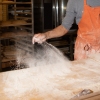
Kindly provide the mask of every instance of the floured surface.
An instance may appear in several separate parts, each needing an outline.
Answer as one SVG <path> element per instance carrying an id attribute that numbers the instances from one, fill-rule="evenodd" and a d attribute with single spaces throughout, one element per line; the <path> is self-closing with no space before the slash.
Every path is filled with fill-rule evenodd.
<path id="1" fill-rule="evenodd" d="M 34 49 L 31 54 L 32 55 L 22 52 L 18 51 L 17 57 L 18 65 L 19 69 L 22 62 L 30 68 L 19 70 L 9 72 L 1 73 L 0 78 L 1 78 L 0 91 L 2 99 L 0 98 L 2 100 L 47 100 L 69 100 L 81 91 L 85 89 L 89 89 L 93 91 L 94 92 L 98 92 L 100 89 L 100 77 L 99 79 L 100 73 L 100 64 L 99 60 L 100 58 L 100 54 L 91 55 L 91 56 L 84 60 L 71 62 L 66 58 L 65 57 L 58 49 L 51 45 L 47 43 L 42 43 L 44 44 L 36 44 L 34 45 Z"/>
<path id="2" fill-rule="evenodd" d="M 0 86 L 0 100 L 39 100 L 69 100 L 82 90 L 87 89 L 89 89 L 93 91 L 93 92 L 97 92 L 100 91 L 100 63 L 99 61 L 100 57 L 99 57 L 100 55 L 97 54 L 92 56 L 87 59 L 79 61 L 72 61 L 74 62 L 67 61 L 65 71 L 67 68 L 67 70 L 69 69 L 68 73 L 63 72 L 63 74 L 61 74 L 62 72 L 64 70 L 61 70 L 61 73 L 59 73 L 60 71 L 57 72 L 57 68 L 58 67 L 53 65 L 49 66 L 50 65 L 45 66 L 30 68 L 20 70 L 12 71 L 8 72 L 0 73 L 0 81 L 1 79 Z M 41 69 L 46 68 L 43 70 Z M 68 66 L 67 64 L 68 62 Z M 59 67 L 58 69 L 59 70 Z"/>

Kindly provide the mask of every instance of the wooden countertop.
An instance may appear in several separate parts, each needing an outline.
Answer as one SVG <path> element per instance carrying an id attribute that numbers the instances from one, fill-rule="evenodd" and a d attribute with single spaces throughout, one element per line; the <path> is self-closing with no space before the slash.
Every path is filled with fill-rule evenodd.
<path id="1" fill-rule="evenodd" d="M 49 79 L 48 73 L 49 75 L 49 70 L 47 74 L 46 71 L 46 69 L 40 69 L 36 68 L 36 67 L 19 70 L 12 71 L 0 73 L 0 100 L 39 100 L 69 100 L 79 93 L 81 91 L 85 89 L 89 89 L 93 91 L 94 94 L 90 94 L 80 98 L 81 99 L 74 99 L 77 100 L 100 100 L 100 64 L 98 59 L 86 59 L 86 60 L 78 61 L 73 61 L 72 60 L 70 70 L 71 68 L 71 72 L 62 76 L 56 75 L 55 75 L 50 78 Z M 46 68 L 45 66 L 41 66 L 42 68 Z M 43 71 L 44 70 L 44 73 L 42 73 Z M 89 62 L 87 63 L 86 61 L 87 61 Z M 92 63 L 95 62 L 94 64 Z M 66 69 L 68 66 L 67 64 L 67 66 Z M 53 67 L 52 65 L 51 67 Z M 74 100 L 73 98 L 72 100 Z"/>

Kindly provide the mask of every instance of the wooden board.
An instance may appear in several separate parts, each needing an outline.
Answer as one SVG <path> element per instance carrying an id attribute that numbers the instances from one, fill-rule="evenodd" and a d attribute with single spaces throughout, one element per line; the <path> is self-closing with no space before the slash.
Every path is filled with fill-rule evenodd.
<path id="1" fill-rule="evenodd" d="M 26 36 L 31 33 L 24 31 L 19 31 L 17 32 L 6 32 L 0 35 L 0 36 L 1 41 L 3 39 L 14 38 Z"/>
<path id="2" fill-rule="evenodd" d="M 2 5 L 0 5 L 0 21 L 2 21 Z M 0 2 L 1 2 L 1 1 L 0 0 Z"/>
<path id="3" fill-rule="evenodd" d="M 0 2 L 0 4 L 31 4 L 31 2 L 19 2 L 7 1 L 2 1 L 4 2 Z"/>
<path id="4" fill-rule="evenodd" d="M 3 59 L 2 64 L 2 66 L 1 64 L 2 68 L 4 68 L 11 67 L 13 70 L 12 66 L 16 65 L 16 59 Z"/>
<path id="5" fill-rule="evenodd" d="M 51 67 L 47 65 L 47 66 L 36 67 L 30 68 L 19 70 L 12 71 L 8 72 L 0 73 L 0 100 L 39 100 L 69 100 L 79 93 L 83 90 L 85 89 L 89 89 L 93 91 L 95 94 L 91 94 L 80 98 L 81 99 L 74 99 L 77 100 L 100 100 L 100 64 L 99 60 L 100 58 L 95 59 L 91 58 L 88 59 L 80 61 L 75 61 L 71 62 L 71 67 L 70 65 L 71 72 L 60 76 L 59 74 L 55 75 L 57 74 L 52 75 L 54 74 L 52 73 L 58 71 L 56 70 L 55 69 L 57 66 L 53 69 L 54 66 L 52 64 Z M 45 69 L 48 69 L 48 67 L 52 68 L 53 70 L 51 71 Z M 69 64 L 70 63 L 68 63 L 65 70 L 68 68 Z M 49 77 L 48 74 L 51 74 L 52 77 Z M 57 69 L 59 69 L 58 67 Z"/>
<path id="6" fill-rule="evenodd" d="M 0 23 L 0 27 L 4 27 L 13 26 L 26 25 L 32 25 L 32 23 L 28 23 L 24 20 L 10 20 L 8 21 L 4 21 Z"/>
<path id="7" fill-rule="evenodd" d="M 7 21 L 8 19 L 8 5 L 2 5 L 2 21 Z M 6 0 L 1 0 L 4 1 Z"/>

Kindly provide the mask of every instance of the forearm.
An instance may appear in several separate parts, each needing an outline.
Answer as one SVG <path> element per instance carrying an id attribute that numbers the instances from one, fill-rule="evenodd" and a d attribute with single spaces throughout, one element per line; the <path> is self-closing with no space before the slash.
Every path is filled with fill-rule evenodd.
<path id="1" fill-rule="evenodd" d="M 45 34 L 47 39 L 53 38 L 60 37 L 64 35 L 69 31 L 61 25 L 52 30 L 44 33 Z"/>

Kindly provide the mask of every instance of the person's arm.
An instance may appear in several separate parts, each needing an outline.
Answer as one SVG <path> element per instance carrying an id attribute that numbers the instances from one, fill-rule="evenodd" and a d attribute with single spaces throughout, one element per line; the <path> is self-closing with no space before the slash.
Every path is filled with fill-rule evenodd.
<path id="1" fill-rule="evenodd" d="M 46 33 L 41 33 L 35 34 L 33 38 L 32 37 L 32 42 L 34 45 L 34 42 L 42 43 L 43 42 L 47 39 L 53 38 L 60 37 L 66 34 L 72 25 L 74 21 L 75 16 L 76 14 L 74 10 L 76 9 L 74 9 L 75 7 L 75 2 L 74 4 L 73 0 L 69 0 L 68 3 L 66 13 L 66 15 L 63 20 L 61 25 L 57 27 L 50 31 L 44 32 Z"/>
<path id="2" fill-rule="evenodd" d="M 69 31 L 61 25 L 57 27 L 52 30 L 45 33 L 45 34 L 47 37 L 47 39 L 53 38 L 60 37 L 64 35 Z"/>
<path id="3" fill-rule="evenodd" d="M 46 33 L 41 33 L 35 34 L 32 40 L 33 45 L 34 43 L 35 42 L 41 43 L 47 40 L 48 39 L 53 38 L 60 37 L 64 35 L 69 31 L 61 25 L 57 27 L 50 31 L 44 32 Z"/>

